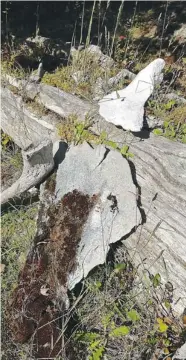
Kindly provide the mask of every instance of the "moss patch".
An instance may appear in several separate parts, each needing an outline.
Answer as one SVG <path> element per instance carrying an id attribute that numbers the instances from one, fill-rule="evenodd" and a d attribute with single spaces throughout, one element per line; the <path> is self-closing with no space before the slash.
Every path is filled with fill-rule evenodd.
<path id="1" fill-rule="evenodd" d="M 76 265 L 75 261 L 76 251 L 77 246 L 81 238 L 82 228 L 87 219 L 88 215 L 96 201 L 98 197 L 94 196 L 90 197 L 88 195 L 84 195 L 80 193 L 76 190 L 72 192 L 65 195 L 62 200 L 56 209 L 54 205 L 50 208 L 48 212 L 49 217 L 50 237 L 53 241 L 48 244 L 48 250 L 52 263 L 55 263 L 55 266 L 53 270 L 53 279 L 57 279 L 63 285 L 65 285 L 67 278 L 66 279 L 67 274 L 73 271 Z M 61 262 L 63 265 L 61 268 Z"/>

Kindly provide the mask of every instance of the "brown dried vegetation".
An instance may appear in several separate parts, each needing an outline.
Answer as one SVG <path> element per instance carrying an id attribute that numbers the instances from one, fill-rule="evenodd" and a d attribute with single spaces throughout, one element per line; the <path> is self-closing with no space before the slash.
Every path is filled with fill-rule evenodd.
<path id="1" fill-rule="evenodd" d="M 60 351 L 61 345 L 58 339 L 60 332 L 59 324 L 55 320 L 59 315 L 64 305 L 59 309 L 57 302 L 57 289 L 65 289 L 64 294 L 66 291 L 67 274 L 75 269 L 76 263 L 76 250 L 81 237 L 83 226 L 86 221 L 89 214 L 97 199 L 96 195 L 90 197 L 81 193 L 74 189 L 73 191 L 65 195 L 61 201 L 57 204 L 50 207 L 47 214 L 49 218 L 47 228 L 42 237 L 38 235 L 35 238 L 33 247 L 27 258 L 25 265 L 19 276 L 18 285 L 13 293 L 7 308 L 7 317 L 14 341 L 24 343 L 32 336 L 34 353 L 38 358 L 43 357 L 55 357 Z"/>

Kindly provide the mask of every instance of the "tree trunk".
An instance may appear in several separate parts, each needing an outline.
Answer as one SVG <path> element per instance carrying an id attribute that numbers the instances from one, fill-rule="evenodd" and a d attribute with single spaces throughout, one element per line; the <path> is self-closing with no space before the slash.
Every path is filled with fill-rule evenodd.
<path id="1" fill-rule="evenodd" d="M 155 273 L 160 273 L 163 282 L 172 282 L 174 289 L 175 308 L 181 313 L 186 302 L 186 237 L 186 217 L 185 213 L 186 205 L 186 146 L 178 142 L 174 142 L 162 137 L 158 137 L 147 131 L 142 132 L 138 137 L 128 133 L 103 120 L 98 113 L 98 107 L 83 101 L 72 95 L 42 84 L 38 85 L 34 84 L 37 95 L 34 100 L 41 103 L 52 112 L 47 118 L 41 118 L 41 122 L 36 116 L 25 116 L 25 110 L 19 107 L 18 111 L 13 110 L 12 99 L 16 96 L 2 96 L 2 129 L 13 137 L 16 143 L 25 150 L 31 143 L 34 149 L 42 137 L 51 141 L 59 139 L 54 128 L 57 120 L 52 118 L 57 115 L 67 117 L 72 113 L 76 112 L 80 120 L 84 120 L 86 113 L 93 114 L 94 123 L 91 128 L 97 134 L 104 130 L 108 135 L 109 139 L 118 143 L 120 147 L 126 144 L 130 145 L 130 152 L 135 155 L 129 162 L 134 182 L 137 188 L 136 196 L 138 200 L 138 205 L 141 212 L 143 221 L 136 231 L 123 241 L 133 257 L 136 264 L 140 264 L 143 270 Z M 43 175 L 47 173 L 51 167 L 52 163 L 49 153 L 44 151 L 44 160 L 39 171 L 42 171 L 42 176 L 33 174 L 28 176 L 29 171 L 24 175 L 19 186 L 14 184 L 3 197 L 2 201 L 7 201 L 9 197 L 13 196 L 19 192 L 24 191 L 40 180 Z M 40 159 L 37 163 L 37 172 L 39 168 Z M 27 97 L 31 96 L 26 88 Z M 24 123 L 18 119 L 24 119 Z M 3 90 L 7 94 L 8 90 Z"/>

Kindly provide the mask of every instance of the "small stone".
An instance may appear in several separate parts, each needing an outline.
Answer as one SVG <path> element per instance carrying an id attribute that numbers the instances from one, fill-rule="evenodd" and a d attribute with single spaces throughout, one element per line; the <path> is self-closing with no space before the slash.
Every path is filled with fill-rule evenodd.
<path id="1" fill-rule="evenodd" d="M 30 82 L 34 82 L 36 83 L 40 82 L 44 74 L 43 64 L 44 63 L 40 62 L 38 67 L 37 74 L 35 75 L 31 75 L 29 79 Z"/>

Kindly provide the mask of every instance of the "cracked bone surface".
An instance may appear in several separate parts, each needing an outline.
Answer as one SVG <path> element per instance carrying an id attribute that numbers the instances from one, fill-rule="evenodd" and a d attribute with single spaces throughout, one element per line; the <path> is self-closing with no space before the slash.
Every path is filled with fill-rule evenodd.
<path id="1" fill-rule="evenodd" d="M 68 288 L 71 289 L 96 266 L 105 262 L 109 248 L 109 244 L 116 242 L 131 232 L 131 230 L 141 222 L 141 216 L 137 207 L 136 196 L 136 187 L 133 182 L 130 167 L 127 160 L 123 158 L 121 154 L 113 149 L 105 154 L 105 148 L 102 144 L 94 149 L 85 143 L 78 146 L 72 146 L 66 154 L 64 161 L 60 164 L 57 172 L 56 183 L 56 201 L 58 201 L 66 194 L 73 191 L 75 189 L 80 192 L 97 198 L 95 205 L 91 211 L 84 226 L 80 242 L 77 250 L 76 267 L 75 271 L 70 273 L 68 277 Z"/>
<path id="2" fill-rule="evenodd" d="M 165 61 L 162 59 L 157 59 L 152 62 L 138 74 L 132 82 L 125 88 L 119 91 L 115 91 L 103 97 L 99 102 L 99 113 L 105 120 L 114 124 L 122 126 L 123 129 L 128 130 L 135 132 L 140 132 L 143 126 L 144 114 L 144 107 L 145 103 L 150 96 L 153 92 L 156 85 L 160 84 L 163 79 L 162 70 L 165 65 Z"/>

